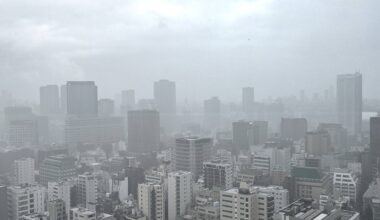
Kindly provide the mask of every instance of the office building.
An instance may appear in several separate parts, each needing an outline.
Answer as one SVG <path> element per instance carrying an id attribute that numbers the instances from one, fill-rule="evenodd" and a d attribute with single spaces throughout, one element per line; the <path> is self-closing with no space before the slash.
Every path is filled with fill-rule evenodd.
<path id="1" fill-rule="evenodd" d="M 359 179 L 358 175 L 350 170 L 346 169 L 342 169 L 336 168 L 333 172 L 333 194 L 335 199 L 338 200 L 342 198 L 348 197 L 353 203 L 355 203 L 357 199 L 357 195 L 359 187 Z"/>
<path id="2" fill-rule="evenodd" d="M 138 153 L 146 153 L 159 150 L 160 141 L 160 117 L 159 113 L 155 110 L 134 110 L 128 112 L 128 151 Z"/>
<path id="3" fill-rule="evenodd" d="M 78 208 L 72 208 L 70 211 L 70 220 L 96 220 L 96 212 L 92 210 L 89 210 L 85 208 L 80 207 Z"/>
<path id="4" fill-rule="evenodd" d="M 5 205 L 0 205 L 0 219 L 8 219 L 8 199 L 7 186 L 0 186 L 0 204 L 4 204 Z"/>
<path id="5" fill-rule="evenodd" d="M 266 121 L 254 121 L 254 122 L 250 124 L 250 128 L 248 131 L 248 136 L 250 145 L 256 146 L 257 145 L 262 145 L 266 143 L 268 138 L 268 122 Z"/>
<path id="6" fill-rule="evenodd" d="M 29 146 L 36 146 L 41 144 L 48 143 L 49 139 L 48 121 L 47 117 L 37 116 L 33 114 L 31 108 L 27 107 L 6 107 L 4 110 L 4 117 L 6 129 L 6 134 L 9 145 L 18 147 Z"/>
<path id="7" fill-rule="evenodd" d="M 210 138 L 186 137 L 182 138 L 177 138 L 176 140 L 175 153 L 175 157 L 174 161 L 176 170 L 188 171 L 192 173 L 194 180 L 198 180 L 201 174 L 202 176 L 203 167 L 203 163 L 211 159 L 211 155 L 212 139 Z"/>
<path id="8" fill-rule="evenodd" d="M 48 182 L 48 202 L 52 201 L 63 200 L 65 209 L 66 213 L 66 217 L 70 215 L 71 199 L 71 190 L 74 186 L 74 183 L 71 181 L 63 181 L 61 182 Z"/>
<path id="9" fill-rule="evenodd" d="M 67 114 L 71 116 L 96 116 L 98 113 L 98 100 L 97 87 L 94 82 L 90 81 L 68 81 L 66 85 L 67 95 Z"/>
<path id="10" fill-rule="evenodd" d="M 35 162 L 33 158 L 23 158 L 21 159 L 15 160 L 13 166 L 13 172 L 15 179 L 15 185 L 28 184 L 34 184 L 35 182 Z"/>
<path id="11" fill-rule="evenodd" d="M 165 220 L 166 218 L 166 188 L 164 184 L 163 183 L 159 184 L 149 183 L 141 183 L 139 184 L 138 185 L 138 206 L 139 208 L 147 218 L 148 219 Z"/>
<path id="12" fill-rule="evenodd" d="M 176 220 L 178 217 L 183 216 L 190 207 L 192 202 L 192 173 L 185 171 L 176 171 L 168 174 L 168 220 Z"/>
<path id="13" fill-rule="evenodd" d="M 338 123 L 342 124 L 347 130 L 350 135 L 357 135 L 361 133 L 362 121 L 362 75 L 359 73 L 352 74 L 343 74 L 337 76 L 337 94 L 336 98 L 337 110 L 337 115 Z"/>
<path id="14" fill-rule="evenodd" d="M 303 118 L 282 118 L 281 121 L 281 127 L 280 129 L 282 138 L 289 139 L 296 141 L 303 139 L 304 139 L 307 131 L 307 120 Z"/>
<path id="15" fill-rule="evenodd" d="M 41 184 L 47 186 L 49 181 L 50 182 L 60 182 L 75 176 L 76 172 L 75 158 L 70 157 L 65 155 L 58 155 L 54 156 L 50 156 L 43 161 L 40 167 L 39 174 L 40 172 L 40 180 Z"/>
<path id="16" fill-rule="evenodd" d="M 95 176 L 91 174 L 84 174 L 78 176 L 77 187 L 77 202 L 88 209 L 94 211 L 96 210 L 96 206 L 98 202 L 98 182 Z"/>
<path id="17" fill-rule="evenodd" d="M 261 145 L 262 145 L 267 142 L 268 136 L 268 122 L 264 121 L 256 121 L 252 122 L 244 121 L 236 121 L 238 122 L 233 122 L 232 127 L 232 133 L 233 144 L 235 148 L 235 149 L 244 150 L 249 150 L 250 146 Z"/>
<path id="18" fill-rule="evenodd" d="M 133 90 L 123 90 L 121 93 L 121 103 L 120 112 L 122 116 L 127 117 L 127 115 L 128 111 L 133 110 L 134 110 L 136 104 L 135 97 L 135 91 Z"/>
<path id="19" fill-rule="evenodd" d="M 362 207 L 363 213 L 363 219 L 374 220 L 379 220 L 380 218 L 380 178 L 376 178 L 369 186 L 363 196 L 363 209 Z"/>
<path id="20" fill-rule="evenodd" d="M 252 114 L 254 109 L 254 101 L 255 103 L 254 94 L 254 88 L 252 87 L 244 87 L 246 88 L 242 88 L 242 108 L 243 112 L 244 112 L 248 114 Z"/>
<path id="21" fill-rule="evenodd" d="M 109 117 L 114 115 L 115 111 L 115 105 L 113 100 L 111 99 L 99 99 L 98 102 L 98 115 L 102 117 Z"/>
<path id="22" fill-rule="evenodd" d="M 375 176 L 380 174 L 380 124 L 380 117 L 379 116 L 370 118 L 370 157 L 369 155 L 371 162 L 371 179 Z"/>
<path id="23" fill-rule="evenodd" d="M 204 128 L 208 130 L 213 130 L 218 129 L 220 125 L 221 113 L 221 105 L 220 101 L 218 97 L 213 97 L 204 101 Z"/>
<path id="24" fill-rule="evenodd" d="M 293 201 L 302 198 L 311 199 L 315 201 L 319 202 L 320 197 L 323 193 L 323 195 L 331 196 L 333 192 L 332 186 L 333 182 L 332 176 L 328 173 L 323 173 L 319 168 L 311 167 L 300 167 L 294 166 L 296 167 L 292 167 L 292 171 L 291 175 L 292 179 L 291 201 Z"/>
<path id="25" fill-rule="evenodd" d="M 83 144 L 87 143 L 94 144 L 106 144 L 115 143 L 120 141 L 124 139 L 124 123 L 122 117 L 67 117 L 65 120 L 65 131 L 64 131 L 66 144 Z"/>
<path id="26" fill-rule="evenodd" d="M 174 82 L 167 80 L 160 80 L 155 82 L 154 83 L 154 98 L 155 104 L 160 114 L 160 124 L 166 133 L 170 133 L 174 131 L 176 123 L 176 86 Z"/>
<path id="27" fill-rule="evenodd" d="M 8 187 L 8 202 L 9 220 L 19 220 L 21 216 L 37 213 L 40 214 L 44 213 L 45 209 L 45 197 L 46 189 L 40 186 L 30 185 L 24 185 L 22 186 L 14 186 Z"/>
<path id="28" fill-rule="evenodd" d="M 259 192 L 253 188 L 247 187 L 249 186 L 242 182 L 239 188 L 233 188 L 225 191 L 221 191 L 220 198 L 220 220 L 240 219 L 253 220 L 260 219 L 269 220 L 273 219 L 274 209 L 274 200 L 273 196 L 268 194 Z"/>
<path id="29" fill-rule="evenodd" d="M 59 199 L 55 200 L 53 200 L 48 202 L 48 206 L 49 218 L 51 220 L 67 220 L 67 217 L 66 204 L 63 200 Z"/>
<path id="30" fill-rule="evenodd" d="M 231 188 L 232 188 L 233 180 L 233 169 L 232 164 L 223 162 L 224 161 L 213 161 L 211 162 L 204 162 L 203 164 L 204 186 L 205 188 L 212 189 L 216 189 L 225 190 Z"/>
<path id="31" fill-rule="evenodd" d="M 66 84 L 62 85 L 61 84 L 60 91 L 60 107 L 61 111 L 63 114 L 67 114 L 67 88 Z"/>
<path id="32" fill-rule="evenodd" d="M 267 194 L 272 196 L 274 199 L 274 212 L 277 212 L 282 209 L 289 205 L 289 191 L 281 186 L 269 186 L 265 187 L 261 186 L 255 186 L 254 189 L 261 193 Z"/>
<path id="33" fill-rule="evenodd" d="M 348 151 L 348 135 L 347 131 L 341 124 L 329 123 L 320 123 L 318 127 L 317 131 L 325 131 L 329 134 L 330 138 L 330 144 L 334 152 L 339 153 L 343 153 Z"/>
<path id="34" fill-rule="evenodd" d="M 306 135 L 305 149 L 307 153 L 312 155 L 319 156 L 327 154 L 332 152 L 332 148 L 330 142 L 330 136 L 327 131 L 316 131 L 314 132 L 307 132 Z"/>
<path id="35" fill-rule="evenodd" d="M 57 85 L 46 85 L 48 86 L 44 86 L 40 87 L 40 110 L 41 114 L 46 115 L 52 115 L 60 113 L 60 108 L 59 89 Z"/>

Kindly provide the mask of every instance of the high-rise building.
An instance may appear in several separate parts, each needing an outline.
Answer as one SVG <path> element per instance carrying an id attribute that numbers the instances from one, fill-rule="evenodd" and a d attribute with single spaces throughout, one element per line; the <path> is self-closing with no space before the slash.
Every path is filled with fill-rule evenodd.
<path id="1" fill-rule="evenodd" d="M 254 189 L 261 193 L 266 193 L 264 194 L 272 195 L 274 199 L 274 212 L 276 212 L 288 206 L 289 202 L 289 191 L 281 186 L 270 186 L 266 187 L 260 186 L 259 187 L 255 186 Z"/>
<path id="2" fill-rule="evenodd" d="M 273 219 L 274 211 L 274 197 L 271 195 L 266 193 L 262 193 L 257 190 L 253 188 L 248 187 L 245 183 L 241 183 L 240 188 L 233 188 L 225 191 L 221 191 L 220 198 L 220 219 L 223 220 L 241 219 L 252 220 L 261 219 L 268 220 Z"/>
<path id="3" fill-rule="evenodd" d="M 205 162 L 203 163 L 204 185 L 205 188 L 211 189 L 215 188 L 216 189 L 225 190 L 231 188 L 232 188 L 233 180 L 233 169 L 232 164 L 223 162 L 224 161 L 214 161 L 210 162 Z"/>
<path id="4" fill-rule="evenodd" d="M 221 113 L 221 105 L 220 101 L 218 97 L 213 97 L 204 101 L 204 127 L 209 130 L 213 130 L 218 129 L 220 125 Z"/>
<path id="5" fill-rule="evenodd" d="M 338 123 L 342 124 L 344 128 L 346 128 L 351 135 L 357 135 L 361 133 L 362 121 L 362 76 L 359 72 L 354 74 L 343 74 L 337 76 L 337 94 L 336 98 Z"/>
<path id="6" fill-rule="evenodd" d="M 65 155 L 58 155 L 54 156 L 50 156 L 43 161 L 40 167 L 40 180 L 41 184 L 47 186 L 49 181 L 50 182 L 59 182 L 70 178 L 74 176 L 75 176 L 76 173 L 75 158 L 70 157 Z"/>
<path id="7" fill-rule="evenodd" d="M 34 176 L 35 168 L 35 162 L 33 158 L 23 158 L 14 161 L 13 168 L 15 179 L 15 183 L 16 185 L 27 184 L 34 184 L 35 182 L 35 174 Z"/>
<path id="8" fill-rule="evenodd" d="M 160 114 L 160 124 L 162 128 L 164 128 L 165 132 L 170 133 L 174 131 L 176 123 L 176 86 L 174 82 L 167 80 L 160 80 L 155 82 L 154 83 L 154 100 L 157 108 Z"/>
<path id="9" fill-rule="evenodd" d="M 176 220 L 177 218 L 186 214 L 186 211 L 189 210 L 192 202 L 192 173 L 185 171 L 175 171 L 177 172 L 172 172 L 168 174 L 168 220 Z"/>
<path id="10" fill-rule="evenodd" d="M 136 104 L 135 95 L 135 91 L 133 90 L 123 90 L 121 93 L 121 110 L 120 108 L 121 115 L 126 116 L 129 110 L 133 110 L 134 109 Z"/>
<path id="11" fill-rule="evenodd" d="M 77 199 L 78 203 L 90 210 L 95 211 L 98 200 L 98 182 L 95 176 L 91 174 L 84 174 L 78 176 L 77 189 Z"/>
<path id="12" fill-rule="evenodd" d="M 248 150 L 250 146 L 258 145 L 262 145 L 263 144 L 267 141 L 268 135 L 268 122 L 264 121 L 256 121 L 252 122 L 244 121 L 236 121 L 238 122 L 233 122 L 232 127 L 232 133 L 233 144 L 235 148 L 235 149 L 244 150 Z"/>
<path id="13" fill-rule="evenodd" d="M 333 184 L 333 190 L 334 198 L 337 200 L 347 197 L 352 201 L 355 203 L 356 202 L 358 189 L 359 179 L 358 175 L 351 171 L 347 169 L 335 169 L 334 171 Z"/>
<path id="14" fill-rule="evenodd" d="M 111 99 L 99 99 L 98 102 L 98 115 L 101 116 L 107 116 L 105 117 L 113 116 L 115 112 L 115 105 L 113 100 Z"/>
<path id="15" fill-rule="evenodd" d="M 246 88 L 242 88 L 242 106 L 243 112 L 248 113 L 246 114 L 251 114 L 253 112 L 254 102 L 254 88 L 252 87 L 244 87 Z"/>
<path id="16" fill-rule="evenodd" d="M 307 130 L 307 120 L 303 118 L 282 118 L 281 121 L 281 136 L 282 138 L 291 139 L 295 141 L 305 138 L 305 137 Z"/>
<path id="17" fill-rule="evenodd" d="M 65 206 L 66 216 L 69 216 L 70 212 L 71 202 L 71 188 L 75 186 L 74 185 L 71 181 L 64 181 L 60 182 L 48 182 L 48 199 L 49 203 L 51 201 L 61 200 L 64 202 Z"/>
<path id="18" fill-rule="evenodd" d="M 60 90 L 60 108 L 62 113 L 65 114 L 67 113 L 67 86 L 65 85 L 61 85 Z"/>
<path id="19" fill-rule="evenodd" d="M 67 114 L 74 116 L 93 116 L 98 114 L 98 100 L 97 87 L 93 81 L 68 81 L 66 85 L 67 93 Z"/>
<path id="20" fill-rule="evenodd" d="M 8 202 L 9 220 L 19 220 L 21 216 L 31 214 L 37 213 L 42 214 L 45 210 L 45 195 L 46 191 L 44 187 L 32 185 L 24 185 L 22 186 L 14 186 L 8 187 Z"/>
<path id="21" fill-rule="evenodd" d="M 159 113 L 155 110 L 134 110 L 128 112 L 128 151 L 132 152 L 141 153 L 145 153 L 159 150 L 160 136 L 160 117 Z"/>
<path id="22" fill-rule="evenodd" d="M 37 116 L 33 114 L 31 108 L 25 107 L 15 106 L 17 107 L 5 107 L 4 111 L 6 130 L 6 134 L 8 141 L 11 146 L 18 146 L 16 147 L 25 146 L 35 146 L 41 144 L 47 143 L 49 139 L 48 119 L 45 117 Z"/>
<path id="23" fill-rule="evenodd" d="M 66 144 L 90 143 L 95 144 L 104 144 L 115 143 L 120 141 L 124 139 L 124 123 L 122 117 L 67 117 L 65 120 L 65 129 L 64 133 L 65 135 L 64 140 Z"/>
<path id="24" fill-rule="evenodd" d="M 56 199 L 58 200 L 53 200 L 48 202 L 48 206 L 49 218 L 51 220 L 67 220 L 67 216 L 66 205 L 64 201 L 60 199 Z"/>
<path id="25" fill-rule="evenodd" d="M 331 146 L 334 151 L 335 152 L 339 153 L 343 153 L 348 151 L 347 147 L 348 141 L 348 136 L 347 131 L 346 129 L 341 126 L 343 125 L 332 123 L 320 123 L 317 130 L 320 131 L 327 131 L 330 137 Z"/>
<path id="26" fill-rule="evenodd" d="M 327 131 L 316 131 L 312 132 L 307 132 L 306 134 L 305 149 L 307 153 L 312 155 L 319 156 L 332 152 L 331 144 L 330 140 L 330 136 Z"/>
<path id="27" fill-rule="evenodd" d="M 376 178 L 369 186 L 363 196 L 363 206 L 362 211 L 363 209 L 363 214 L 362 219 L 376 220 L 380 220 L 380 178 Z"/>
<path id="28" fill-rule="evenodd" d="M 370 150 L 371 170 L 371 178 L 375 176 L 377 175 L 375 174 L 380 174 L 380 116 L 376 116 L 378 117 L 374 117 L 370 118 Z"/>
<path id="29" fill-rule="evenodd" d="M 60 107 L 59 101 L 60 103 L 59 94 L 59 89 L 57 85 L 46 85 L 48 86 L 44 86 L 40 87 L 40 110 L 41 114 L 46 115 L 58 114 L 60 111 Z"/>
<path id="30" fill-rule="evenodd" d="M 176 138 L 175 155 L 175 166 L 176 170 L 190 171 L 193 174 L 194 180 L 197 180 L 202 173 L 203 169 L 203 163 L 211 159 L 211 153 L 212 139 L 210 138 L 186 137 L 182 138 Z"/>
<path id="31" fill-rule="evenodd" d="M 8 219 L 8 202 L 8 198 L 7 187 L 5 186 L 0 186 L 0 204 L 4 204 L 2 205 L 0 205 L 0 219 Z"/>
<path id="32" fill-rule="evenodd" d="M 139 208 L 147 218 L 148 219 L 164 220 L 167 219 L 166 216 L 166 193 L 165 186 L 162 182 L 161 184 L 155 183 L 140 183 L 138 186 L 138 204 Z"/>

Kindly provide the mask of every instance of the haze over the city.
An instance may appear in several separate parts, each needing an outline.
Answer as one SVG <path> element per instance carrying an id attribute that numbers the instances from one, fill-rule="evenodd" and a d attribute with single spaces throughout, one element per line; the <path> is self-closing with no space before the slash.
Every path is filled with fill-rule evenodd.
<path id="1" fill-rule="evenodd" d="M 208 97 L 217 95 L 224 101 L 240 101 L 240 87 L 254 86 L 256 99 L 271 97 L 297 95 L 303 88 L 309 96 L 335 85 L 335 75 L 359 71 L 363 73 L 363 94 L 365 98 L 374 98 L 379 94 L 380 18 L 379 10 L 380 2 L 376 0 L 318 1 L 306 0 L 298 1 L 260 0 L 176 1 L 68 0 L 60 1 L 38 0 L 1 0 L 0 5 L 0 88 L 11 91 L 17 98 L 38 101 L 37 89 L 44 84 L 62 84 L 70 80 L 94 80 L 99 87 L 100 97 L 112 97 L 123 89 L 135 89 L 137 98 L 152 98 L 152 82 L 163 78 L 175 81 L 177 85 L 177 96 L 179 101 L 184 99 L 200 101 Z"/>

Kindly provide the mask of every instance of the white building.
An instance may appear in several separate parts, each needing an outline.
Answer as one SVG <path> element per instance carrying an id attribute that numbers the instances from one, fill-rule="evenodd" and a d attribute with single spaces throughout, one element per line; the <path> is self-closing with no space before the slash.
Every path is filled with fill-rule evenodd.
<path id="1" fill-rule="evenodd" d="M 175 171 L 177 172 L 172 172 L 168 174 L 168 220 L 175 220 L 177 216 L 181 216 L 185 214 L 187 210 L 190 206 L 192 201 L 192 176 L 191 172 L 183 171 Z"/>
<path id="2" fill-rule="evenodd" d="M 71 187 L 73 187 L 73 183 L 68 181 L 65 181 L 61 182 L 48 182 L 48 201 L 54 201 L 59 199 L 63 200 L 65 204 L 66 214 L 67 216 L 71 216 L 70 215 L 71 197 L 70 192 Z"/>
<path id="3" fill-rule="evenodd" d="M 264 194 L 272 195 L 274 199 L 274 211 L 276 212 L 284 208 L 289 205 L 289 191 L 281 186 L 270 186 L 266 187 L 254 187 L 254 189 L 261 193 L 266 193 Z"/>
<path id="4" fill-rule="evenodd" d="M 222 191 L 220 197 L 220 219 L 223 220 L 239 219 L 252 220 L 260 219 L 264 220 L 268 220 L 273 218 L 274 210 L 274 200 L 273 196 L 266 193 L 262 193 L 257 190 L 253 188 L 249 188 L 246 184 L 241 184 L 241 188 L 233 188 L 226 191 Z"/>
<path id="5" fill-rule="evenodd" d="M 96 209 L 97 202 L 98 196 L 98 182 L 95 176 L 90 174 L 83 174 L 85 175 L 80 175 L 78 176 L 77 187 L 77 192 L 78 204 L 80 204 L 87 208 L 87 209 L 95 211 Z"/>
<path id="6" fill-rule="evenodd" d="M 26 184 L 34 184 L 35 182 L 35 162 L 33 158 L 23 158 L 14 161 L 13 167 L 15 179 L 15 185 Z"/>
<path id="7" fill-rule="evenodd" d="M 166 208 L 165 203 L 166 205 L 166 192 L 164 184 L 142 183 L 138 185 L 138 206 L 139 208 L 148 219 L 165 220 Z"/>
<path id="8" fill-rule="evenodd" d="M 359 181 L 358 177 L 354 173 L 349 170 L 345 169 L 335 169 L 334 171 L 333 186 L 334 198 L 337 199 L 345 197 L 349 197 L 351 201 L 356 201 L 356 199 Z"/>
<path id="9" fill-rule="evenodd" d="M 8 200 L 9 216 L 9 220 L 19 220 L 21 216 L 30 214 L 37 213 L 41 214 L 45 212 L 45 198 L 46 188 L 39 186 L 12 186 L 8 188 Z"/>
<path id="10" fill-rule="evenodd" d="M 93 211 L 83 208 L 72 208 L 70 211 L 70 220 L 96 220 L 96 215 L 95 211 Z"/>

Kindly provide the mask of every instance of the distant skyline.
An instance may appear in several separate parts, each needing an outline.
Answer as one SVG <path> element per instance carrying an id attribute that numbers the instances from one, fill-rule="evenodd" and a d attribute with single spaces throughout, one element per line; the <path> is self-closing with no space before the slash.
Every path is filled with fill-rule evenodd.
<path id="1" fill-rule="evenodd" d="M 135 89 L 137 98 L 153 98 L 153 82 L 163 78 L 176 82 L 177 100 L 181 101 L 185 99 L 200 101 L 217 95 L 221 101 L 241 101 L 241 87 L 254 86 L 256 100 L 272 97 L 298 95 L 300 90 L 305 90 L 308 96 L 336 85 L 336 75 L 360 71 L 363 75 L 363 97 L 376 99 L 380 93 L 380 63 L 378 59 L 380 55 L 380 16 L 378 10 L 380 2 L 375 0 L 357 1 L 311 1 L 249 0 L 231 1 L 157 1 L 85 0 L 81 1 L 69 0 L 49 1 L 3 0 L 0 10 L 0 88 L 11 91 L 18 98 L 38 101 L 38 87 L 48 84 L 62 85 L 71 80 L 94 80 L 99 87 L 99 98 L 110 98 L 126 89 Z"/>

